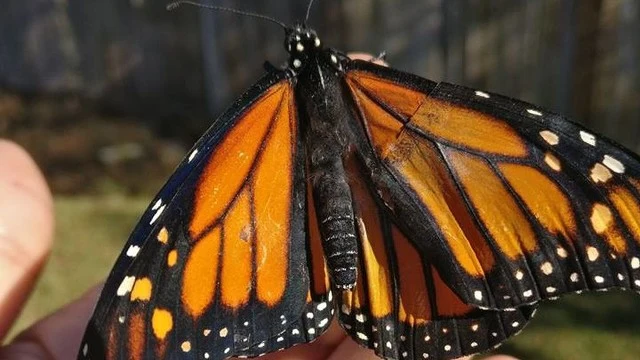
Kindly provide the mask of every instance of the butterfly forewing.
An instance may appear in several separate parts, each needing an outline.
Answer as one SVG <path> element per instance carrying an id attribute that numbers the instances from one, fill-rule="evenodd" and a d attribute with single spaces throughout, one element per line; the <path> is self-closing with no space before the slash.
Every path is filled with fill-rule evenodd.
<path id="1" fill-rule="evenodd" d="M 573 291 L 614 287 L 635 288 L 639 265 L 638 234 L 638 175 L 640 164 L 636 156 L 611 142 L 557 116 L 522 102 L 491 94 L 443 83 L 435 85 L 422 79 L 408 84 L 396 71 L 356 62 L 346 78 L 370 141 L 379 159 L 392 175 L 384 186 L 403 188 L 404 192 L 390 191 L 387 199 L 396 214 L 409 214 L 411 218 L 396 216 L 414 244 L 426 251 L 439 244 L 435 252 L 448 261 L 433 260 L 444 279 L 468 303 L 490 308 L 510 308 Z M 455 261 L 448 263 L 449 253 Z"/>
<path id="2" fill-rule="evenodd" d="M 291 84 L 288 80 L 272 76 L 260 83 L 223 118 L 227 124 L 219 124 L 205 135 L 178 170 L 179 180 L 171 180 L 143 221 L 151 217 L 150 225 L 140 224 L 127 245 L 129 250 L 122 255 L 106 286 L 85 337 L 79 358 L 132 359 L 165 358 L 223 359 L 235 355 L 254 356 L 309 341 L 320 335 L 327 325 L 322 319 L 330 317 L 331 308 L 327 287 L 310 287 L 314 269 L 310 239 L 306 235 L 306 188 L 304 172 L 304 153 L 300 142 Z"/>

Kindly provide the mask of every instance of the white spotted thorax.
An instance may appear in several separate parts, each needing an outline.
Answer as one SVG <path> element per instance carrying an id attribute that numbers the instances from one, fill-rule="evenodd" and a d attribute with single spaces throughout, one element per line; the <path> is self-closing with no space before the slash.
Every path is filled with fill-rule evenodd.
<path id="1" fill-rule="evenodd" d="M 306 63 L 312 53 L 322 50 L 322 43 L 314 30 L 310 29 L 303 25 L 297 25 L 289 29 L 288 28 L 285 43 L 285 48 L 290 55 L 289 62 L 289 67 L 295 71 L 302 68 Z"/>

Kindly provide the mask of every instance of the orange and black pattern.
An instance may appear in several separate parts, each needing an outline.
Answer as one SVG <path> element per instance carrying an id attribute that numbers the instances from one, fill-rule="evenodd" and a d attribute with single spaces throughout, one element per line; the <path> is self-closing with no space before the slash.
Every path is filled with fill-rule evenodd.
<path id="1" fill-rule="evenodd" d="M 513 99 L 443 83 L 428 83 L 424 80 L 408 83 L 394 78 L 391 70 L 374 68 L 367 65 L 348 73 L 347 80 L 376 154 L 406 194 L 391 193 L 386 201 L 393 204 L 396 216 L 408 211 L 416 224 L 399 215 L 408 234 L 418 234 L 421 227 L 428 227 L 436 239 L 412 238 L 416 245 L 442 255 L 433 257 L 445 280 L 468 304 L 495 309 L 508 309 L 571 292 L 613 288 L 640 289 L 640 164 L 636 156 L 618 145 L 554 114 Z"/>
<path id="2" fill-rule="evenodd" d="M 541 300 L 555 298 L 565 293 L 614 288 L 640 290 L 640 158 L 619 145 L 557 115 L 516 100 L 444 83 L 437 83 L 368 62 L 350 60 L 339 51 L 324 47 L 314 31 L 301 24 L 286 29 L 285 46 L 291 58 L 283 68 L 267 67 L 269 72 L 227 110 L 196 144 L 142 216 L 110 274 L 81 344 L 78 360 L 208 359 L 221 360 L 233 357 L 254 357 L 315 340 L 328 328 L 335 314 L 342 327 L 356 342 L 386 359 L 451 359 L 488 350 L 524 328 Z"/>
<path id="3" fill-rule="evenodd" d="M 342 291 L 337 300 L 338 316 L 343 326 L 358 343 L 373 349 L 380 357 L 388 359 L 451 359 L 493 348 L 510 336 L 521 331 L 535 311 L 535 306 L 523 306 L 513 311 L 482 310 L 464 303 L 442 279 L 436 268 L 416 248 L 389 218 L 375 200 L 363 178 L 362 171 L 356 164 L 352 164 L 350 178 L 358 225 L 360 263 L 357 286 L 353 291 Z"/>
<path id="4" fill-rule="evenodd" d="M 207 153 L 200 150 L 192 153 L 179 168 L 175 176 L 180 176 L 184 168 L 191 168 L 176 188 L 161 193 L 142 221 L 120 259 L 106 286 L 88 330 L 81 354 L 90 359 L 218 359 L 230 356 L 254 356 L 316 339 L 328 327 L 333 311 L 321 251 L 312 251 L 317 245 L 305 229 L 313 226 L 305 211 L 307 198 L 303 172 L 303 154 L 298 142 L 291 83 L 285 79 L 280 79 L 237 111 L 237 119 L 225 134 L 219 134 L 217 144 Z M 139 231 L 147 231 L 142 242 L 138 243 Z M 206 149 L 212 145 L 200 143 L 194 149 Z M 322 275 L 313 278 L 314 267 Z"/>

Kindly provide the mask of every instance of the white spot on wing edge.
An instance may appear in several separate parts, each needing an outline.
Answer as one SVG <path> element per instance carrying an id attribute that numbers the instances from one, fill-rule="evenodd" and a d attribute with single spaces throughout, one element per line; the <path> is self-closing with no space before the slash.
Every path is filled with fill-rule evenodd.
<path id="1" fill-rule="evenodd" d="M 579 133 L 581 140 L 586 143 L 592 146 L 595 146 L 596 144 L 596 139 L 594 135 L 592 134 L 581 130 Z"/>
<path id="2" fill-rule="evenodd" d="M 611 170 L 617 173 L 621 174 L 625 172 L 625 167 L 620 161 L 613 157 L 609 155 L 604 155 L 603 161 L 601 162 Z"/>
<path id="3" fill-rule="evenodd" d="M 475 91 L 475 95 L 481 97 L 486 98 L 490 98 L 490 95 L 485 92 L 481 91 Z"/>
<path id="4" fill-rule="evenodd" d="M 545 275 L 549 275 L 553 273 L 553 267 L 551 263 L 550 262 L 546 262 L 541 265 L 540 269 Z"/>
<path id="5" fill-rule="evenodd" d="M 562 167 L 559 159 L 552 154 L 550 153 L 546 153 L 544 159 L 545 163 L 552 169 L 556 171 L 561 171 Z"/>
<path id="6" fill-rule="evenodd" d="M 528 109 L 526 110 L 529 114 L 537 116 L 541 116 L 543 115 L 540 111 L 533 109 Z"/>
<path id="7" fill-rule="evenodd" d="M 160 216 L 164 210 L 166 206 L 167 205 L 162 205 L 155 213 L 151 220 L 149 224 L 152 225 Z"/>
<path id="8" fill-rule="evenodd" d="M 562 247 L 560 246 L 558 246 L 556 250 L 557 253 L 559 257 L 564 258 L 566 258 L 568 255 L 567 251 Z"/>
<path id="9" fill-rule="evenodd" d="M 150 209 L 153 210 L 157 210 L 162 204 L 162 199 L 158 199 L 154 204 L 152 208 Z"/>
<path id="10" fill-rule="evenodd" d="M 559 138 L 557 134 L 549 130 L 544 130 L 539 132 L 539 135 L 550 145 L 557 145 L 559 142 Z"/>
<path id="11" fill-rule="evenodd" d="M 198 149 L 194 149 L 191 153 L 188 158 L 188 162 L 190 162 L 194 159 L 198 152 Z"/>
<path id="12" fill-rule="evenodd" d="M 364 334 L 360 332 L 355 333 L 357 334 L 358 338 L 360 338 L 362 340 L 367 341 L 368 339 L 368 337 Z"/>
<path id="13" fill-rule="evenodd" d="M 522 280 L 524 276 L 523 272 L 519 270 L 517 270 L 515 274 L 516 279 L 518 280 Z"/>
<path id="14" fill-rule="evenodd" d="M 125 276 L 125 277 L 118 288 L 116 292 L 117 296 L 123 296 L 130 292 L 132 290 L 135 280 L 135 276 Z"/>
<path id="15" fill-rule="evenodd" d="M 136 257 L 138 254 L 141 248 L 139 246 L 135 245 L 131 245 L 127 250 L 126 255 L 129 257 Z"/>
<path id="16" fill-rule="evenodd" d="M 574 283 L 579 281 L 579 277 L 577 273 L 576 274 L 575 272 L 570 275 L 570 280 Z"/>
<path id="17" fill-rule="evenodd" d="M 84 356 L 87 356 L 88 352 L 88 345 L 89 344 L 85 343 L 82 350 Z"/>

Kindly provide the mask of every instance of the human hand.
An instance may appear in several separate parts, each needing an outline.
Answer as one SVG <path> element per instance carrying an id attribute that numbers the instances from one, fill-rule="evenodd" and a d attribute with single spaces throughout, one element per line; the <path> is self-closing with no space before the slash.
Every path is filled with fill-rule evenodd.
<path id="1" fill-rule="evenodd" d="M 53 211 L 52 198 L 42 175 L 34 162 L 24 150 L 11 142 L 0 140 L 0 193 L 0 288 L 0 345 L 31 292 L 52 245 L 53 237 Z M 97 299 L 100 286 L 96 286 L 80 298 L 40 320 L 19 335 L 11 342 L 0 348 L 0 360 L 36 360 L 41 359 L 66 360 L 75 358 L 87 322 Z M 268 355 L 262 359 L 267 360 L 380 360 L 372 351 L 358 346 L 335 322 L 327 332 L 314 343 L 297 346 L 289 350 Z M 486 360 L 515 360 L 511 356 L 492 356 Z"/>

